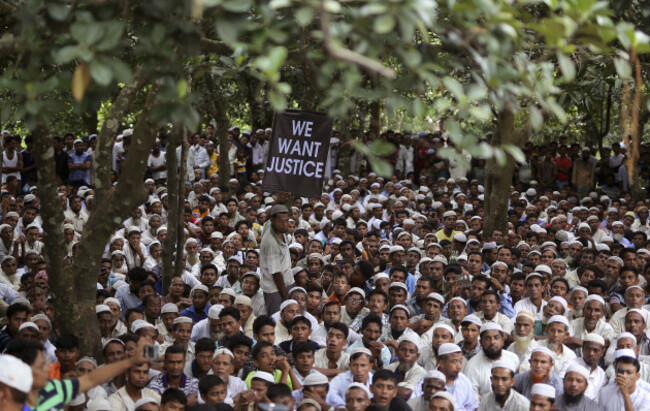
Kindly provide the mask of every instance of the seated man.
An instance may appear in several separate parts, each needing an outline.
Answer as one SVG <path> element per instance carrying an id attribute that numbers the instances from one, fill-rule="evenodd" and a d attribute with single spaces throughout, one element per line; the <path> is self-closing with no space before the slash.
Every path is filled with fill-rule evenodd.
<path id="1" fill-rule="evenodd" d="M 187 349 L 180 345 L 174 345 L 167 348 L 164 355 L 164 366 L 165 372 L 158 375 L 149 382 L 148 387 L 160 394 L 169 388 L 177 388 L 183 391 L 188 399 L 188 404 L 196 404 L 198 395 L 198 379 L 186 376 L 183 371 L 185 366 Z"/>
<path id="2" fill-rule="evenodd" d="M 360 330 L 362 338 L 348 347 L 348 353 L 359 347 L 364 347 L 370 350 L 373 356 L 373 366 L 377 369 L 382 368 L 390 363 L 391 357 L 390 351 L 385 345 L 378 341 L 382 333 L 382 322 L 381 318 L 371 312 L 362 320 Z"/>
<path id="3" fill-rule="evenodd" d="M 76 363 L 80 355 L 79 347 L 80 345 L 79 339 L 75 336 L 70 334 L 65 334 L 59 337 L 58 337 L 55 343 L 57 362 L 49 365 L 48 375 L 50 379 L 55 379 L 60 380 L 67 377 L 65 376 L 76 371 Z"/>
<path id="4" fill-rule="evenodd" d="M 545 347 L 539 347 L 533 350 L 529 360 L 530 364 L 530 370 L 526 372 L 519 374 L 515 377 L 515 382 L 514 389 L 521 394 L 530 400 L 531 398 L 531 390 L 533 385 L 539 382 L 551 385 L 559 392 L 562 393 L 562 382 L 559 376 L 553 372 L 554 354 L 551 350 Z"/>
<path id="5" fill-rule="evenodd" d="M 348 387 L 345 392 L 345 408 L 349 411 L 364 411 L 367 407 L 371 405 L 371 399 L 370 401 L 371 394 L 368 388 L 364 384 L 353 382 Z"/>
<path id="6" fill-rule="evenodd" d="M 235 357 L 230 350 L 224 348 L 220 348 L 215 351 L 212 360 L 212 373 L 220 378 L 226 385 L 226 397 L 232 400 L 240 393 L 246 389 L 246 385 L 244 381 L 237 377 L 232 375 L 234 368 Z"/>
<path id="7" fill-rule="evenodd" d="M 580 409 L 584 410 L 603 411 L 602 407 L 596 402 L 585 395 L 588 386 L 589 372 L 585 367 L 574 363 L 567 367 L 563 382 L 563 386 L 564 392 L 556 397 L 556 405 L 558 410 Z"/>
<path id="8" fill-rule="evenodd" d="M 251 355 L 258 371 L 251 371 L 247 376 L 245 380 L 248 387 L 251 388 L 251 381 L 258 372 L 265 372 L 273 376 L 275 382 L 287 384 L 292 390 L 294 386 L 298 390 L 301 386 L 294 372 L 286 358 L 276 356 L 273 345 L 268 342 L 263 341 L 257 343 L 253 349 Z"/>
<path id="9" fill-rule="evenodd" d="M 406 401 L 400 396 L 398 396 L 398 383 L 397 378 L 394 373 L 386 369 L 383 369 L 376 372 L 373 376 L 370 391 L 372 394 L 371 403 L 377 405 L 387 408 L 389 411 L 409 409 Z"/>
<path id="10" fill-rule="evenodd" d="M 530 408 L 536 411 L 550 411 L 555 410 L 556 394 L 555 388 L 549 384 L 538 383 L 533 385 L 531 392 Z"/>
<path id="11" fill-rule="evenodd" d="M 331 325 L 328 332 L 326 343 L 326 348 L 319 349 L 315 354 L 315 362 L 314 366 L 316 370 L 327 376 L 328 378 L 332 378 L 339 374 L 346 372 L 348 367 L 349 359 L 349 354 L 342 349 L 347 343 L 347 339 L 349 328 L 344 324 L 339 322 Z"/>
<path id="12" fill-rule="evenodd" d="M 214 405 L 222 403 L 232 404 L 232 398 L 227 398 L 227 387 L 225 382 L 217 375 L 210 374 L 204 376 L 199 379 L 199 393 L 202 400 L 209 405 Z"/>
<path id="13" fill-rule="evenodd" d="M 561 315 L 553 315 L 548 321 L 546 328 L 548 339 L 539 341 L 539 346 L 542 347 L 548 348 L 555 354 L 555 358 L 553 366 L 553 370 L 556 374 L 560 373 L 566 363 L 576 358 L 576 354 L 570 348 L 563 344 L 564 340 L 568 337 L 569 327 L 569 322 L 565 316 Z"/>
<path id="14" fill-rule="evenodd" d="M 311 332 L 311 323 L 306 317 L 299 315 L 292 319 L 290 328 L 292 339 L 287 341 L 282 342 L 279 346 L 284 351 L 289 354 L 292 354 L 294 344 L 300 342 L 304 342 L 308 343 L 314 347 L 314 351 L 320 349 L 320 346 L 315 342 L 309 339 Z"/>
<path id="15" fill-rule="evenodd" d="M 525 410 L 529 409 L 529 400 L 525 397 L 514 390 L 516 363 L 506 360 L 500 360 L 492 363 L 491 374 L 490 378 L 492 390 L 482 396 L 479 407 L 479 411 L 506 410 Z"/>
<path id="16" fill-rule="evenodd" d="M 371 381 L 373 375 L 372 370 L 372 353 L 366 347 L 359 347 L 350 352 L 349 369 L 348 371 L 338 375 L 331 380 L 330 387 L 326 400 L 327 403 L 336 408 L 345 408 L 345 393 L 349 385 L 354 382 L 360 383 L 368 388 L 370 387 Z"/>
<path id="17" fill-rule="evenodd" d="M 633 350 L 625 349 L 615 351 L 615 355 L 614 367 L 616 371 L 615 384 L 609 384 L 602 389 L 599 394 L 599 404 L 606 410 L 623 410 L 628 411 L 637 410 L 650 410 L 650 393 L 640 388 L 638 384 L 640 377 L 640 365 Z"/>
<path id="18" fill-rule="evenodd" d="M 427 372 L 422 382 L 421 395 L 412 397 L 407 403 L 413 411 L 428 411 L 429 407 L 429 402 L 434 393 L 441 391 L 445 391 L 446 387 L 446 378 L 444 374 L 439 371 L 436 370 Z"/>
<path id="19" fill-rule="evenodd" d="M 405 383 L 409 385 L 400 390 L 399 394 L 404 400 L 408 400 L 416 386 L 420 384 L 426 374 L 426 370 L 417 364 L 417 359 L 422 348 L 420 340 L 407 335 L 402 335 L 398 341 L 397 361 L 385 366 L 385 369 L 389 370 L 395 373 L 398 383 Z"/>
<path id="20" fill-rule="evenodd" d="M 160 400 L 160 394 L 150 388 L 146 388 L 149 376 L 149 370 L 150 366 L 147 362 L 131 367 L 127 372 L 126 385 L 115 392 L 108 399 L 111 405 L 112 410 L 126 411 L 135 409 L 135 403 L 139 400 L 146 397 L 151 398 L 159 402 Z"/>
<path id="21" fill-rule="evenodd" d="M 314 372 L 305 377 L 302 389 L 298 390 L 294 390 L 292 394 L 297 404 L 304 399 L 311 399 L 321 406 L 321 409 L 326 410 L 330 409 L 332 407 L 325 402 L 329 391 L 329 381 L 327 377 L 313 369 Z"/>

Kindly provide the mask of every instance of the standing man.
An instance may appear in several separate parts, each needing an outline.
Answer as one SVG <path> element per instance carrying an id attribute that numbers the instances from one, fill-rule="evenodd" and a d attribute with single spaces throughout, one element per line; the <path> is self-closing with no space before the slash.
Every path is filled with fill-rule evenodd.
<path id="1" fill-rule="evenodd" d="M 288 289 L 290 289 L 294 281 L 291 269 L 291 261 L 286 234 L 288 229 L 289 211 L 284 205 L 277 204 L 272 207 L 270 213 L 270 220 L 265 223 L 263 233 L 260 249 L 260 269 L 262 274 L 261 287 L 263 291 L 268 314 L 271 315 L 278 311 L 282 302 L 288 299 Z"/>

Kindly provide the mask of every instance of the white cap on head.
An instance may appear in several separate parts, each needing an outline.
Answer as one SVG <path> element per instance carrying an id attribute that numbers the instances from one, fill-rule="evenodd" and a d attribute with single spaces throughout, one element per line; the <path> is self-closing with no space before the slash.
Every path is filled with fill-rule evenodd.
<path id="1" fill-rule="evenodd" d="M 346 396 L 348 392 L 353 389 L 362 389 L 366 394 L 369 399 L 371 396 L 371 394 L 369 390 L 366 386 L 366 385 L 356 382 L 351 382 L 347 387 L 345 392 Z"/>
<path id="2" fill-rule="evenodd" d="M 466 316 L 465 316 L 461 322 L 461 325 L 466 322 L 468 322 L 472 323 L 476 325 L 480 328 L 482 326 L 482 322 L 480 318 L 473 314 L 471 314 Z"/>
<path id="3" fill-rule="evenodd" d="M 441 328 L 446 330 L 453 336 L 451 337 L 455 337 L 456 332 L 455 331 L 452 327 L 447 324 L 440 322 L 441 323 L 434 324 L 431 329 L 432 335 L 434 331 L 435 332 L 436 329 Z"/>
<path id="4" fill-rule="evenodd" d="M 566 370 L 565 377 L 570 372 L 574 372 L 579 374 L 584 377 L 587 381 L 587 383 L 590 376 L 590 372 L 584 367 L 576 363 L 570 363 L 570 364 Z"/>
<path id="5" fill-rule="evenodd" d="M 449 343 L 443 343 L 438 349 L 438 356 L 446 355 L 459 352 L 462 352 L 459 346 L 455 344 Z"/>
<path id="6" fill-rule="evenodd" d="M 133 322 L 131 326 L 131 332 L 135 334 L 136 333 L 141 329 L 146 328 L 155 328 L 153 325 L 146 321 L 144 320 L 138 319 L 134 321 Z"/>
<path id="7" fill-rule="evenodd" d="M 434 292 L 432 292 L 427 296 L 426 300 L 432 299 L 439 302 L 440 304 L 444 306 L 445 305 L 445 301 L 443 296 L 438 293 Z"/>
<path id="8" fill-rule="evenodd" d="M 143 397 L 137 401 L 134 406 L 134 409 L 136 409 L 141 406 L 147 404 L 153 404 L 160 405 L 159 401 L 156 400 L 156 399 L 149 397 Z"/>
<path id="9" fill-rule="evenodd" d="M 105 312 L 111 313 L 111 311 L 110 307 L 104 304 L 98 304 L 100 305 L 96 305 L 95 310 L 96 314 L 99 314 Z"/>
<path id="10" fill-rule="evenodd" d="M 577 286 L 570 292 L 572 293 L 576 291 L 578 291 L 582 292 L 586 295 L 590 294 L 589 293 L 587 289 L 581 286 Z"/>
<path id="11" fill-rule="evenodd" d="M 431 399 L 438 398 L 442 398 L 450 402 L 452 411 L 453 410 L 455 410 L 456 406 L 455 400 L 454 396 L 449 393 L 450 392 L 443 391 L 439 391 L 434 394 L 433 394 Z"/>
<path id="12" fill-rule="evenodd" d="M 619 349 L 621 350 L 616 350 L 614 353 L 614 358 L 617 359 L 625 357 L 630 358 L 637 359 L 637 357 L 635 351 L 631 349 Z"/>
<path id="13" fill-rule="evenodd" d="M 412 333 L 408 334 L 405 333 L 397 339 L 398 345 L 402 343 L 403 342 L 409 342 L 415 345 L 417 349 L 418 352 L 420 352 L 422 348 L 422 343 L 420 338 L 416 335 Z"/>
<path id="14" fill-rule="evenodd" d="M 500 368 L 508 369 L 514 373 L 516 373 L 516 365 L 511 362 L 512 361 L 502 360 L 498 360 L 493 363 L 492 364 L 491 369 Z"/>
<path id="15" fill-rule="evenodd" d="M 37 331 L 38 332 L 40 331 L 38 325 L 33 322 L 29 321 L 21 324 L 19 328 L 19 332 L 26 328 L 31 328 Z"/>
<path id="16" fill-rule="evenodd" d="M 554 387 L 548 384 L 538 383 L 532 386 L 531 394 L 534 395 L 540 395 L 544 397 L 551 398 L 555 401 L 556 392 Z"/>
<path id="17" fill-rule="evenodd" d="M 552 363 L 553 362 L 554 362 L 556 356 L 555 353 L 548 348 L 544 346 L 538 346 L 532 350 L 531 355 L 535 353 L 541 353 L 546 355 L 550 357 Z"/>
<path id="18" fill-rule="evenodd" d="M 561 323 L 563 324 L 567 327 L 569 327 L 569 322 L 567 318 L 565 316 L 561 315 L 555 315 L 549 318 L 547 325 L 548 324 L 549 325 L 553 323 Z"/>
<path id="19" fill-rule="evenodd" d="M 441 372 L 437 370 L 431 370 L 426 373 L 424 377 L 424 380 L 429 379 L 437 379 L 446 383 L 446 376 Z"/>
<path id="20" fill-rule="evenodd" d="M 589 333 L 583 338 L 583 342 L 593 342 L 605 346 L 605 341 L 603 337 L 598 334 L 594 333 Z"/>
<path id="21" fill-rule="evenodd" d="M 368 349 L 362 346 L 352 349 L 349 353 L 349 355 L 352 356 L 358 353 L 360 353 L 368 355 L 370 357 L 372 357 L 372 352 Z"/>
<path id="22" fill-rule="evenodd" d="M 563 306 L 565 311 L 568 310 L 568 304 L 566 300 L 563 297 L 559 296 L 554 296 L 548 301 L 554 301 L 558 302 Z"/>
<path id="23" fill-rule="evenodd" d="M 208 312 L 208 317 L 212 319 L 217 320 L 219 319 L 219 315 L 224 306 L 220 304 L 216 304 L 211 306 Z"/>
<path id="24" fill-rule="evenodd" d="M 275 381 L 273 375 L 267 372 L 261 371 L 256 371 L 253 376 L 252 379 L 260 379 L 267 382 L 272 384 L 276 382 Z"/>
<path id="25" fill-rule="evenodd" d="M 229 349 L 225 348 L 220 348 L 216 349 L 213 355 L 213 359 L 217 357 L 219 355 L 225 355 L 223 354 L 230 356 L 234 361 L 234 355 Z"/>
<path id="26" fill-rule="evenodd" d="M 488 322 L 484 324 L 483 324 L 480 329 L 480 334 L 481 334 L 486 331 L 496 330 L 502 332 L 503 332 L 503 329 L 500 324 L 493 322 Z"/>
<path id="27" fill-rule="evenodd" d="M 303 386 L 307 386 L 322 385 L 328 384 L 329 382 L 328 378 L 326 376 L 319 372 L 314 372 L 305 377 L 304 380 Z"/>
<path id="28" fill-rule="evenodd" d="M 616 340 L 617 342 L 623 339 L 631 339 L 633 342 L 633 344 L 636 348 L 637 342 L 636 338 L 632 333 L 628 332 L 623 332 L 618 336 Z"/>
<path id="29" fill-rule="evenodd" d="M 603 307 L 606 305 L 604 300 L 601 296 L 594 294 L 589 294 L 585 300 L 585 306 L 588 302 L 593 301 L 597 301 L 603 305 Z"/>
<path id="30" fill-rule="evenodd" d="M 280 307 L 280 312 L 281 312 L 287 307 L 290 305 L 294 304 L 298 305 L 298 303 L 296 300 L 292 299 L 288 299 L 283 302 Z"/>
<path id="31" fill-rule="evenodd" d="M 192 324 L 193 322 L 191 318 L 186 316 L 181 316 L 174 319 L 173 322 L 174 325 L 179 324 L 187 323 Z"/>
<path id="32" fill-rule="evenodd" d="M 361 295 L 363 299 L 367 298 L 365 293 L 361 288 L 357 287 L 353 287 L 348 291 L 348 295 L 352 294 L 350 293 L 355 293 Z"/>
<path id="33" fill-rule="evenodd" d="M 0 382 L 8 386 L 24 393 L 29 393 L 32 387 L 33 377 L 31 367 L 16 357 L 9 355 L 0 355 Z"/>
<path id="34" fill-rule="evenodd" d="M 172 313 L 179 313 L 179 310 L 177 305 L 173 303 L 166 303 L 168 304 L 164 304 L 161 309 L 161 314 Z"/>

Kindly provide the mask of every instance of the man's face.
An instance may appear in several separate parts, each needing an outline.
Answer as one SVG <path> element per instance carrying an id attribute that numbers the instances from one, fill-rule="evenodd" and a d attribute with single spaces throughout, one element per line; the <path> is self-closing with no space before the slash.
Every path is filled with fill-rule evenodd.
<path id="1" fill-rule="evenodd" d="M 401 364 L 408 364 L 409 366 L 413 366 L 417 360 L 419 356 L 419 352 L 417 347 L 414 343 L 406 341 L 402 341 L 399 345 L 397 352 L 398 360 Z"/>
<path id="2" fill-rule="evenodd" d="M 390 403 L 397 394 L 397 386 L 393 380 L 377 380 L 379 381 L 374 381 L 370 388 L 373 395 L 374 402 L 388 408 Z"/>
<path id="3" fill-rule="evenodd" d="M 310 351 L 302 352 L 297 355 L 294 359 L 295 366 L 298 371 L 303 374 L 308 374 L 313 367 L 315 359 L 314 358 L 314 352 Z"/>
<path id="4" fill-rule="evenodd" d="M 74 365 L 79 356 L 79 348 L 75 348 L 69 349 L 67 348 L 56 349 L 56 356 L 59 361 L 63 367 L 69 368 L 74 367 Z"/>
<path id="5" fill-rule="evenodd" d="M 225 335 L 229 337 L 233 336 L 238 333 L 241 325 L 240 321 L 237 320 L 231 316 L 227 315 L 222 318 L 221 321 L 222 325 L 222 329 Z"/>
<path id="6" fill-rule="evenodd" d="M 105 347 L 104 352 L 104 359 L 105 363 L 109 364 L 123 360 L 125 357 L 125 347 L 117 342 L 111 342 Z"/>
<path id="7" fill-rule="evenodd" d="M 204 309 L 207 304 L 208 300 L 208 294 L 201 290 L 197 290 L 193 293 L 192 298 L 192 303 L 196 310 L 197 309 L 200 313 Z"/>
<path id="8" fill-rule="evenodd" d="M 12 335 L 18 335 L 18 330 L 21 325 L 27 321 L 28 313 L 20 311 L 15 313 L 9 318 L 7 326 Z"/>
<path id="9" fill-rule="evenodd" d="M 366 383 L 368 379 L 372 366 L 370 360 L 367 355 L 362 354 L 357 358 L 350 361 L 350 371 L 352 374 L 354 382 Z"/>
<path id="10" fill-rule="evenodd" d="M 347 341 L 345 336 L 343 332 L 335 328 L 330 328 L 327 335 L 326 340 L 326 348 L 328 352 L 333 353 L 340 353 Z"/>
<path id="11" fill-rule="evenodd" d="M 491 370 L 491 375 L 490 379 L 493 391 L 496 396 L 502 397 L 507 395 L 514 384 L 514 378 L 511 371 L 507 369 L 503 368 L 495 368 Z"/>
<path id="12" fill-rule="evenodd" d="M 396 309 L 391 313 L 389 321 L 390 321 L 391 329 L 396 332 L 401 332 L 405 329 L 408 322 L 408 316 L 406 312 L 402 309 Z"/>
<path id="13" fill-rule="evenodd" d="M 275 339 L 275 328 L 269 325 L 265 325 L 265 326 L 261 328 L 259 333 L 254 335 L 256 341 L 264 341 L 269 342 L 273 344 Z"/>
<path id="14" fill-rule="evenodd" d="M 541 297 L 542 287 L 542 282 L 540 278 L 533 277 L 526 282 L 526 289 L 530 298 L 533 299 L 537 299 Z"/>
<path id="15" fill-rule="evenodd" d="M 206 394 L 205 399 L 206 404 L 214 405 L 222 403 L 225 401 L 227 394 L 226 384 L 219 384 L 221 385 L 214 386 L 208 390 Z"/>
<path id="16" fill-rule="evenodd" d="M 597 365 L 605 351 L 604 346 L 594 342 L 585 342 L 583 345 L 583 359 L 586 364 L 593 368 Z"/>
<path id="17" fill-rule="evenodd" d="M 363 389 L 359 388 L 355 388 L 350 390 L 346 393 L 345 400 L 345 408 L 350 411 L 362 411 L 366 409 L 370 405 L 370 401 L 367 394 Z"/>
<path id="18" fill-rule="evenodd" d="M 532 354 L 529 360 L 530 365 L 531 369 L 531 375 L 538 377 L 544 376 L 548 375 L 553 365 L 553 363 L 549 356 L 541 352 L 537 352 Z"/>
<path id="19" fill-rule="evenodd" d="M 180 323 L 175 325 L 173 335 L 176 343 L 186 346 L 189 342 L 191 335 L 192 324 L 188 323 Z"/>
<path id="20" fill-rule="evenodd" d="M 503 348 L 504 340 L 503 336 L 501 331 L 495 330 L 488 330 L 490 331 L 485 331 L 480 335 L 481 339 L 480 340 L 481 346 L 489 359 L 491 355 L 497 358 Z"/>
<path id="21" fill-rule="evenodd" d="M 233 361 L 231 357 L 227 354 L 218 354 L 212 361 L 212 370 L 215 375 L 219 376 L 222 380 L 227 381 L 229 377 L 233 370 Z"/>
<path id="22" fill-rule="evenodd" d="M 254 362 L 258 369 L 268 372 L 273 373 L 275 369 L 275 365 L 278 358 L 273 348 L 274 347 L 266 347 L 261 350 Z"/>
<path id="23" fill-rule="evenodd" d="M 630 332 L 638 338 L 642 336 L 645 330 L 645 320 L 642 315 L 636 312 L 628 312 L 625 317 L 625 331 Z"/>
<path id="24" fill-rule="evenodd" d="M 586 378 L 582 375 L 576 372 L 567 372 L 564 378 L 563 385 L 565 394 L 569 396 L 574 398 L 583 395 L 587 388 L 588 382 Z"/>
<path id="25" fill-rule="evenodd" d="M 604 312 L 602 304 L 598 301 L 593 300 L 585 303 L 584 314 L 584 322 L 589 330 L 593 330 L 598 322 L 603 316 Z"/>
<path id="26" fill-rule="evenodd" d="M 127 375 L 128 384 L 134 388 L 140 390 L 146 387 L 148 381 L 149 373 L 149 367 L 150 367 L 148 363 L 145 363 L 138 366 L 134 366 L 128 370 Z"/>

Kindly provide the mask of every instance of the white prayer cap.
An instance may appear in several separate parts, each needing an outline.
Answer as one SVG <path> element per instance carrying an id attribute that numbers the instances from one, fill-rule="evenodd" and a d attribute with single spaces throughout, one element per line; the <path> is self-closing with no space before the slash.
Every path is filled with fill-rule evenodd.
<path id="1" fill-rule="evenodd" d="M 38 332 L 40 331 L 38 325 L 33 322 L 29 321 L 21 324 L 19 328 L 19 332 L 26 328 L 30 328 L 34 329 Z"/>
<path id="2" fill-rule="evenodd" d="M 190 298 L 191 298 L 194 292 L 198 290 L 205 292 L 207 294 L 209 294 L 209 290 L 208 290 L 207 286 L 206 286 L 202 284 L 198 284 L 193 287 L 190 292 Z"/>
<path id="3" fill-rule="evenodd" d="M 484 324 L 483 324 L 480 329 L 480 335 L 484 332 L 492 330 L 496 330 L 502 332 L 503 332 L 502 326 L 497 323 L 493 322 L 489 322 Z"/>
<path id="4" fill-rule="evenodd" d="M 251 298 L 242 294 L 237 296 L 236 297 L 234 303 L 235 305 L 239 304 L 244 305 L 250 307 L 252 307 L 252 302 Z"/>
<path id="5" fill-rule="evenodd" d="M 589 293 L 587 289 L 581 286 L 577 286 L 570 292 L 572 293 L 576 291 L 580 291 L 584 293 L 586 295 L 590 294 Z"/>
<path id="6" fill-rule="evenodd" d="M 255 379 L 260 379 L 269 383 L 274 384 L 275 382 L 273 375 L 267 372 L 262 371 L 258 371 L 254 373 L 252 378 Z"/>
<path id="7" fill-rule="evenodd" d="M 224 354 L 230 356 L 234 361 L 234 354 L 228 349 L 223 347 L 216 350 L 215 351 L 213 355 L 213 359 L 220 355 Z"/>
<path id="8" fill-rule="evenodd" d="M 449 343 L 443 343 L 438 349 L 438 356 L 446 355 L 459 352 L 462 352 L 459 346 L 455 344 Z"/>
<path id="9" fill-rule="evenodd" d="M 622 266 L 624 265 L 624 263 L 622 259 L 620 257 L 616 256 L 612 256 L 608 258 L 607 261 L 613 261 L 617 263 Z"/>
<path id="10" fill-rule="evenodd" d="M 438 293 L 434 292 L 432 292 L 427 296 L 426 300 L 432 299 L 439 302 L 440 304 L 444 306 L 445 302 L 444 297 Z"/>
<path id="11" fill-rule="evenodd" d="M 548 324 L 550 327 L 550 324 L 555 323 L 561 323 L 565 325 L 567 327 L 569 327 L 569 322 L 567 318 L 565 316 L 561 315 L 554 315 L 548 320 Z"/>
<path id="12" fill-rule="evenodd" d="M 402 342 L 409 342 L 415 345 L 417 349 L 418 353 L 422 348 L 422 343 L 420 338 L 413 334 L 407 334 L 406 333 L 402 334 L 397 341 L 399 346 Z"/>
<path id="13" fill-rule="evenodd" d="M 482 325 L 482 321 L 476 315 L 472 314 L 465 316 L 461 322 L 461 326 L 464 323 L 468 322 L 472 323 L 476 325 L 480 328 Z"/>
<path id="14" fill-rule="evenodd" d="M 560 303 L 564 308 L 565 311 L 568 310 L 568 304 L 566 300 L 563 297 L 559 296 L 554 296 L 548 301 L 556 301 Z"/>
<path id="15" fill-rule="evenodd" d="M 406 284 L 405 283 L 397 282 L 391 282 L 389 288 L 390 289 L 395 288 L 399 288 L 404 289 L 408 294 L 408 288 Z"/>
<path id="16" fill-rule="evenodd" d="M 222 290 L 220 294 L 224 295 L 228 295 L 234 297 L 236 297 L 236 294 L 234 290 L 230 288 L 226 288 Z"/>
<path id="17" fill-rule="evenodd" d="M 585 378 L 588 381 L 590 374 L 589 370 L 588 370 L 584 367 L 576 363 L 570 363 L 570 364 L 566 370 L 565 377 L 570 372 L 574 372 L 579 374 Z"/>
<path id="18" fill-rule="evenodd" d="M 349 355 L 352 356 L 358 353 L 362 353 L 367 355 L 372 358 L 372 354 L 370 350 L 362 346 L 360 346 L 353 349 L 349 352 Z"/>
<path id="19" fill-rule="evenodd" d="M 628 332 L 623 332 L 618 336 L 616 340 L 617 342 L 623 339 L 627 338 L 632 340 L 635 347 L 637 345 L 637 341 L 636 338 L 632 333 Z"/>
<path id="20" fill-rule="evenodd" d="M 426 373 L 424 379 L 437 379 L 446 383 L 446 376 L 441 372 L 437 370 L 431 370 Z"/>
<path id="21" fill-rule="evenodd" d="M 588 302 L 593 301 L 597 301 L 603 305 L 603 307 L 605 306 L 605 302 L 603 298 L 601 296 L 594 294 L 590 294 L 585 300 L 585 306 Z"/>
<path id="22" fill-rule="evenodd" d="M 534 314 L 529 311 L 525 310 L 524 310 L 517 312 L 515 319 L 516 318 L 523 317 L 527 317 L 533 321 L 535 321 L 535 319 Z"/>
<path id="23" fill-rule="evenodd" d="M 531 353 L 531 355 L 535 353 L 542 353 L 549 356 L 552 362 L 554 361 L 556 356 L 555 353 L 548 348 L 544 346 L 541 346 L 534 348 Z"/>
<path id="24" fill-rule="evenodd" d="M 378 280 L 383 278 L 388 279 L 390 278 L 387 273 L 382 272 L 373 276 L 372 278 L 375 282 Z"/>
<path id="25" fill-rule="evenodd" d="M 192 319 L 186 316 L 182 316 L 175 318 L 173 322 L 174 325 L 178 324 L 187 323 L 191 324 L 193 323 Z"/>
<path id="26" fill-rule="evenodd" d="M 589 333 L 583 338 L 583 342 L 592 342 L 597 343 L 604 346 L 605 345 L 605 341 L 603 337 L 598 334 L 594 333 Z"/>
<path id="27" fill-rule="evenodd" d="M 459 296 L 456 296 L 449 300 L 449 304 L 454 301 L 459 301 L 463 303 L 464 305 L 468 305 L 467 304 L 466 300 Z"/>
<path id="28" fill-rule="evenodd" d="M 443 218 L 454 217 L 456 217 L 457 216 L 455 211 L 445 211 L 447 212 L 443 213 Z"/>
<path id="29" fill-rule="evenodd" d="M 455 337 L 456 332 L 455 331 L 452 327 L 447 324 L 440 322 L 441 323 L 434 324 L 431 329 L 432 334 L 436 329 L 441 328 L 446 330 L 453 336 L 451 337 Z"/>
<path id="30" fill-rule="evenodd" d="M 492 364 L 491 369 L 499 368 L 503 368 L 511 371 L 516 374 L 516 369 L 517 367 L 511 361 L 503 360 L 497 360 Z"/>
<path id="31" fill-rule="evenodd" d="M 408 315 L 410 315 L 410 313 L 408 309 L 405 305 L 400 304 L 396 304 L 398 305 L 393 306 L 390 311 L 390 314 L 392 314 L 395 310 L 400 309 L 404 310 L 407 314 Z"/>
<path id="32" fill-rule="evenodd" d="M 544 273 L 550 275 L 552 275 L 552 269 L 547 265 L 541 264 L 536 266 L 534 271 L 540 273 Z"/>
<path id="33" fill-rule="evenodd" d="M 208 312 L 208 317 L 212 319 L 217 320 L 219 319 L 219 315 L 224 306 L 219 304 L 216 304 L 211 306 Z"/>
<path id="34" fill-rule="evenodd" d="M 96 305 L 95 310 L 96 314 L 99 314 L 105 312 L 111 313 L 111 311 L 110 307 L 104 304 L 98 304 L 100 305 Z"/>
<path id="35" fill-rule="evenodd" d="M 31 367 L 19 359 L 11 355 L 0 355 L 0 382 L 23 393 L 29 393 L 32 387 L 33 377 Z"/>
<path id="36" fill-rule="evenodd" d="M 619 349 L 621 350 L 616 350 L 614 353 L 614 358 L 617 359 L 625 357 L 636 359 L 637 359 L 637 357 L 635 351 L 631 349 Z"/>
<path id="37" fill-rule="evenodd" d="M 358 287 L 353 287 L 348 291 L 348 295 L 352 294 L 350 293 L 355 293 L 361 295 L 364 300 L 366 297 L 365 291 Z"/>
<path id="38" fill-rule="evenodd" d="M 146 328 L 155 328 L 153 325 L 146 321 L 144 320 L 138 319 L 134 321 L 133 322 L 131 326 L 131 332 L 135 334 L 136 333 L 141 329 Z"/>
<path id="39" fill-rule="evenodd" d="M 161 314 L 170 313 L 179 313 L 178 307 L 173 303 L 166 303 L 168 304 L 164 304 L 161 309 Z"/>
<path id="40" fill-rule="evenodd" d="M 391 254 L 395 252 L 401 251 L 405 251 L 403 247 L 399 245 L 393 245 L 395 246 L 391 246 L 390 249 L 389 253 L 391 253 Z"/>
<path id="41" fill-rule="evenodd" d="M 280 308 L 280 312 L 281 312 L 287 307 L 292 304 L 294 304 L 298 305 L 298 302 L 294 299 L 288 299 L 281 304 Z"/>
<path id="42" fill-rule="evenodd" d="M 432 399 L 435 398 L 442 398 L 448 401 L 449 401 L 452 406 L 450 409 L 455 410 L 456 406 L 455 399 L 451 394 L 445 391 L 439 391 L 432 395 Z"/>
<path id="43" fill-rule="evenodd" d="M 371 394 L 369 390 L 366 386 L 366 385 L 356 382 L 351 382 L 346 389 L 345 394 L 347 395 L 348 392 L 353 389 L 362 389 L 366 394 L 369 399 L 371 396 Z"/>
<path id="44" fill-rule="evenodd" d="M 525 283 L 534 278 L 537 278 L 543 281 L 543 275 L 537 272 L 532 272 L 525 277 Z M 530 253 L 529 254 L 530 256 Z"/>
<path id="45" fill-rule="evenodd" d="M 319 372 L 314 372 L 305 377 L 304 380 L 303 386 L 307 386 L 322 385 L 328 384 L 329 382 L 328 378 L 326 376 Z"/>
<path id="46" fill-rule="evenodd" d="M 112 407 L 108 400 L 103 398 L 97 398 L 91 399 L 86 403 L 86 411 L 104 411 L 111 410 Z M 85 395 L 81 397 L 85 400 Z M 72 401 L 71 404 L 72 406 Z"/>
<path id="47" fill-rule="evenodd" d="M 541 396 L 553 399 L 554 402 L 556 394 L 555 392 L 555 388 L 549 384 L 537 383 L 532 386 L 532 389 L 531 394 L 534 395 L 541 395 Z"/>
<path id="48" fill-rule="evenodd" d="M 631 308 L 626 312 L 625 317 L 631 313 L 633 312 L 639 314 L 642 318 L 645 323 L 646 321 L 646 313 L 644 313 L 641 309 L 635 308 Z"/>

